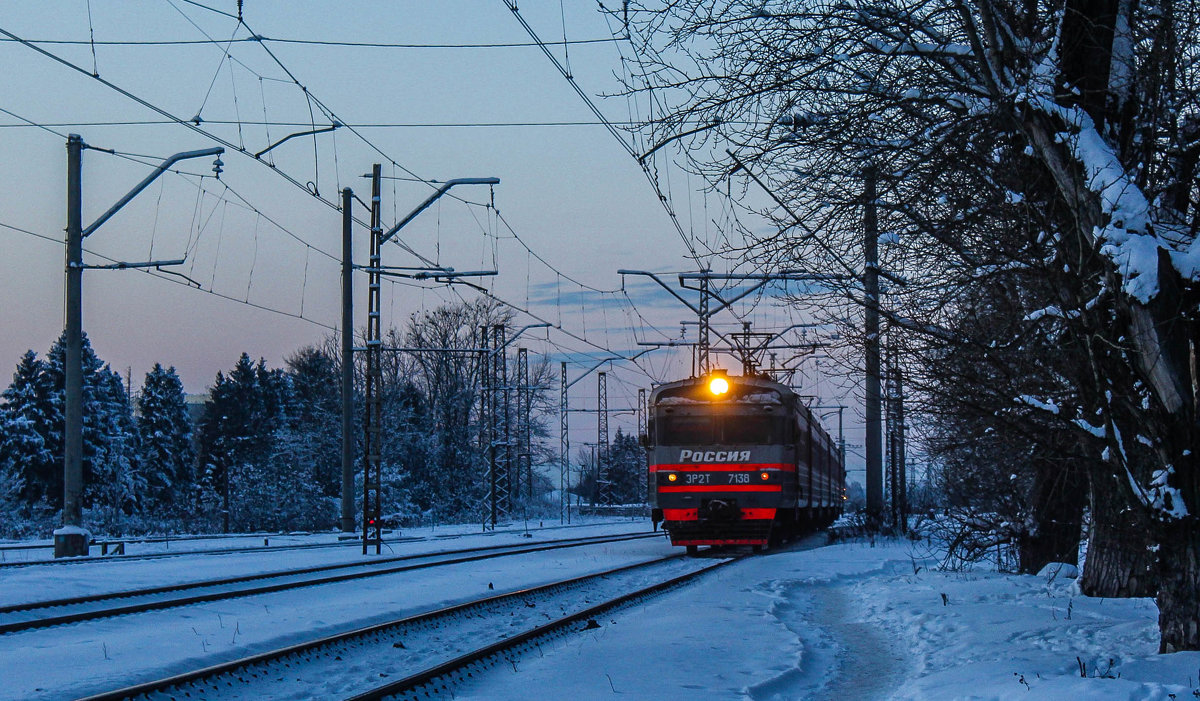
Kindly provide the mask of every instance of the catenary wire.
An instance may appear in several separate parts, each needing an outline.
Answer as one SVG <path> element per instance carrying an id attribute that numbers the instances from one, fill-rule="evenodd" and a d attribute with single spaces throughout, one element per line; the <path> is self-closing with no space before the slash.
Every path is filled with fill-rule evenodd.
<path id="1" fill-rule="evenodd" d="M 209 289 L 203 288 L 178 277 L 172 273 L 145 268 L 132 268 L 130 269 L 159 279 L 226 300 L 278 315 L 300 320 L 330 331 L 336 331 L 337 327 L 321 322 L 310 317 L 301 316 L 295 313 L 244 300 Z M 0 227 L 39 238 L 58 245 L 62 245 L 64 241 L 19 227 L 0 222 Z M 84 248 L 85 252 L 109 263 L 119 263 L 117 259 Z"/>

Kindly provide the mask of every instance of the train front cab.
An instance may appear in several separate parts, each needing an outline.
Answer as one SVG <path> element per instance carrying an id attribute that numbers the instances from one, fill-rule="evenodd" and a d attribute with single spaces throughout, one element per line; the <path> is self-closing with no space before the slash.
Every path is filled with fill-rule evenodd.
<path id="1" fill-rule="evenodd" d="M 695 552 L 698 546 L 748 545 L 757 550 L 781 534 L 780 519 L 795 520 L 798 484 L 794 446 L 790 440 L 790 414 L 780 393 L 770 381 L 740 378 L 730 396 L 714 395 L 701 379 L 662 386 L 653 395 L 650 420 L 649 495 L 654 522 L 662 522 L 673 544 Z"/>

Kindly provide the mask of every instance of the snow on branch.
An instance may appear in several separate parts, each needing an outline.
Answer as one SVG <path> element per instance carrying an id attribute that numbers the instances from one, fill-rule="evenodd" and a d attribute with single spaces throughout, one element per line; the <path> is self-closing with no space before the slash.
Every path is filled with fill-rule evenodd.
<path id="1" fill-rule="evenodd" d="M 1169 486 L 1169 480 L 1175 469 L 1169 466 L 1154 473 L 1151 480 L 1149 494 L 1145 495 L 1149 500 L 1148 506 L 1158 511 L 1164 518 L 1182 519 L 1188 515 L 1188 510 L 1181 494 L 1177 488 Z"/>
<path id="2" fill-rule="evenodd" d="M 1030 406 L 1050 413 L 1055 415 L 1059 415 L 1060 409 L 1056 404 L 1049 400 L 1043 401 L 1031 395 L 1022 395 L 1015 398 L 1016 402 Z"/>
<path id="3" fill-rule="evenodd" d="M 1100 136 L 1091 117 L 1082 108 L 1061 106 L 1048 96 L 1041 95 L 1030 98 L 1030 104 L 1067 125 L 1067 130 L 1058 134 L 1058 139 L 1067 149 L 1070 156 L 1083 168 L 1085 187 L 1099 198 L 1100 209 L 1107 221 L 1094 232 L 1101 245 L 1101 252 L 1115 264 L 1123 279 L 1123 291 L 1143 303 L 1147 303 L 1159 293 L 1158 264 L 1159 249 L 1167 248 L 1166 242 L 1155 235 L 1149 201 L 1124 168 L 1112 147 Z M 1200 271 L 1200 266 L 1193 266 L 1192 272 Z"/>
<path id="4" fill-rule="evenodd" d="M 1052 305 L 1032 312 L 1023 317 L 1025 321 L 1035 321 L 1044 317 L 1060 318 L 1065 319 L 1074 319 L 1080 316 L 1079 312 L 1074 310 L 1064 311 L 1060 307 Z"/>

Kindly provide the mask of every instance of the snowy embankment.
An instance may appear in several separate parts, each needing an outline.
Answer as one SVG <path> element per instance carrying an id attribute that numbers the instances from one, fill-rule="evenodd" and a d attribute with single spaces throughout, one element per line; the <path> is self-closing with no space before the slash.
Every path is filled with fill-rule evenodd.
<path id="1" fill-rule="evenodd" d="M 1074 580 L 1061 576 L 1017 576 L 983 572 L 938 572 L 921 548 L 902 541 L 876 544 L 855 543 L 769 554 L 729 566 L 698 584 L 608 617 L 599 629 L 552 643 L 512 665 L 500 665 L 481 680 L 456 690 L 456 699 L 522 699 L 535 698 L 776 699 L 1179 699 L 1200 697 L 1200 652 L 1157 655 L 1157 611 L 1151 599 L 1103 600 L 1079 596 Z"/>

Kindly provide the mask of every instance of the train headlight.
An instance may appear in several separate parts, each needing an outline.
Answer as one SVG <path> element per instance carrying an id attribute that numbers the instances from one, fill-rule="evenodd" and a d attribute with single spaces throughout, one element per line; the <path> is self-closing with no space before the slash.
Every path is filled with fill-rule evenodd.
<path id="1" fill-rule="evenodd" d="M 709 389 L 712 394 L 716 396 L 721 396 L 727 393 L 729 389 L 729 381 L 723 377 L 715 377 L 710 380 Z"/>
<path id="2" fill-rule="evenodd" d="M 761 479 L 765 481 L 769 479 L 769 473 L 765 472 L 761 472 L 760 475 Z"/>
<path id="3" fill-rule="evenodd" d="M 678 479 L 677 475 L 673 473 L 669 473 L 667 476 L 668 481 L 673 482 L 674 482 Z"/>

